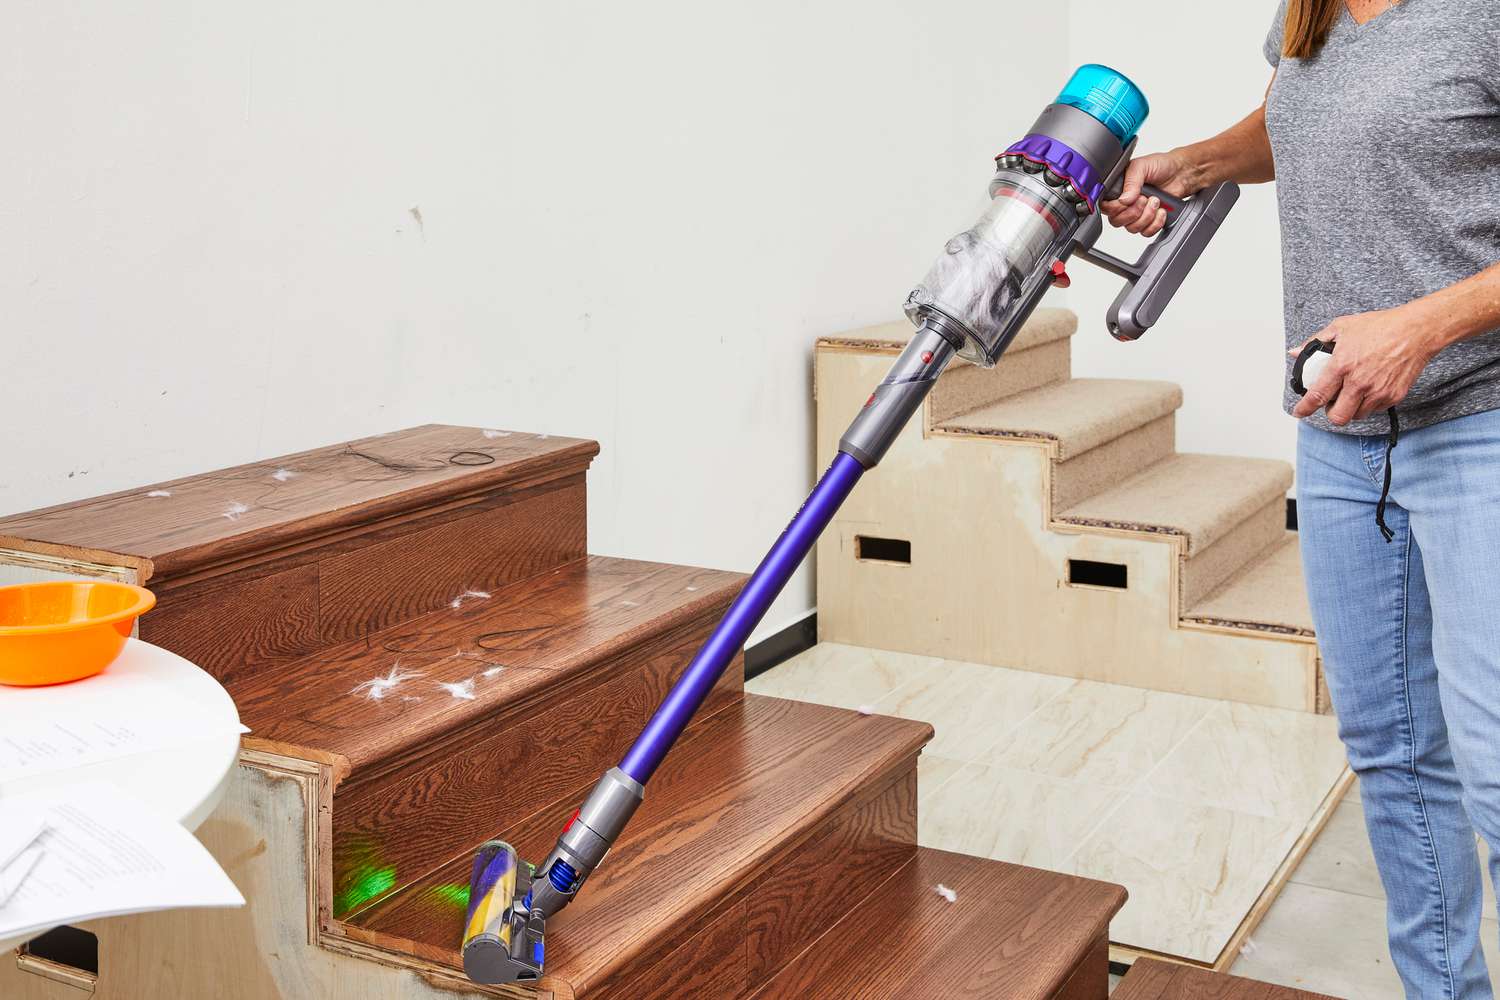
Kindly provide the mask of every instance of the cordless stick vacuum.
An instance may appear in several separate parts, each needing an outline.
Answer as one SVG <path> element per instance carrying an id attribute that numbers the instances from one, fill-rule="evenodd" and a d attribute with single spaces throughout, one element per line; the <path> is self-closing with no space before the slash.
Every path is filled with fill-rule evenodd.
<path id="1" fill-rule="evenodd" d="M 1149 107 L 1142 91 L 1123 75 L 1105 66 L 1081 66 L 1025 137 L 1000 154 L 988 189 L 993 201 L 973 227 L 953 238 L 904 306 L 917 332 L 840 440 L 839 453 L 617 767 L 606 773 L 564 827 L 552 853 L 538 866 L 527 865 L 502 841 L 487 842 L 475 855 L 463 951 L 465 970 L 473 981 L 489 984 L 536 980 L 543 974 L 545 921 L 573 900 L 642 802 L 646 785 L 724 671 L 863 474 L 878 463 L 956 354 L 980 366 L 993 367 L 1048 289 L 1069 284 L 1065 263 L 1074 254 L 1125 279 L 1126 285 L 1107 312 L 1107 326 L 1116 339 L 1135 340 L 1153 325 L 1238 198 L 1238 186 L 1225 182 L 1184 201 L 1147 187 L 1169 212 L 1169 224 L 1133 264 L 1093 248 L 1102 228 L 1099 201 L 1116 194 Z"/>

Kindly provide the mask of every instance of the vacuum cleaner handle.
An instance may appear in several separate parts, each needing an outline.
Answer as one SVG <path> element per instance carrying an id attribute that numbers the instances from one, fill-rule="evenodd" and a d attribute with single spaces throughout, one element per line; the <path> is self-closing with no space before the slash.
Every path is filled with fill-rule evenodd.
<path id="1" fill-rule="evenodd" d="M 1169 222 L 1133 265 L 1089 245 L 1080 245 L 1076 252 L 1082 258 L 1124 278 L 1127 283 L 1108 310 L 1106 321 L 1111 334 L 1118 340 L 1129 341 L 1137 339 L 1157 321 L 1239 197 L 1239 186 L 1232 182 L 1222 182 L 1183 201 L 1148 185 L 1142 191 L 1160 199 L 1169 210 Z"/>
<path id="2" fill-rule="evenodd" d="M 1142 192 L 1149 197 L 1156 197 L 1168 212 L 1168 225 L 1170 226 L 1173 218 L 1178 217 L 1173 213 L 1181 213 L 1187 206 L 1188 202 L 1151 185 L 1143 185 Z"/>

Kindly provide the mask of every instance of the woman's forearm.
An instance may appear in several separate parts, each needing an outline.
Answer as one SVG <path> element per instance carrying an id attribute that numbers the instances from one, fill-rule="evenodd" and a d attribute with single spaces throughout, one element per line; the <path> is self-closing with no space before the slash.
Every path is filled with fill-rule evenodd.
<path id="1" fill-rule="evenodd" d="M 1192 175 L 1191 190 L 1199 190 L 1224 181 L 1232 181 L 1243 184 L 1268 182 L 1274 179 L 1275 173 L 1270 143 L 1266 128 L 1264 103 L 1252 113 L 1233 126 L 1210 139 L 1176 149 L 1172 152 L 1183 159 Z"/>
<path id="2" fill-rule="evenodd" d="M 1500 329 L 1500 264 L 1496 264 L 1468 278 L 1409 303 L 1405 309 L 1417 325 L 1421 335 L 1427 337 L 1434 353 L 1450 344 L 1481 334 Z"/>

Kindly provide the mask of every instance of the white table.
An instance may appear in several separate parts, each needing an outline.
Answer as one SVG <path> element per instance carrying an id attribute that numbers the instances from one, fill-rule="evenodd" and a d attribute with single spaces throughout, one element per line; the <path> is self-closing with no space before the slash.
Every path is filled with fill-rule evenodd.
<path id="1" fill-rule="evenodd" d="M 102 674 L 68 684 L 30 688 L 0 686 L 0 734 L 6 730 L 8 720 L 34 719 L 58 714 L 64 718 L 82 690 L 107 696 L 122 718 L 129 718 L 133 706 L 151 704 L 164 690 L 194 713 L 194 718 L 211 727 L 214 736 L 116 759 L 10 780 L 0 785 L 0 811 L 6 799 L 38 791 L 50 792 L 72 785 L 106 784 L 180 822 L 189 830 L 196 830 L 218 805 L 233 774 L 239 750 L 241 728 L 236 706 L 219 682 L 202 669 L 174 653 L 136 639 L 128 639 L 122 653 Z M 0 951 L 13 947 L 20 941 L 0 941 Z"/>

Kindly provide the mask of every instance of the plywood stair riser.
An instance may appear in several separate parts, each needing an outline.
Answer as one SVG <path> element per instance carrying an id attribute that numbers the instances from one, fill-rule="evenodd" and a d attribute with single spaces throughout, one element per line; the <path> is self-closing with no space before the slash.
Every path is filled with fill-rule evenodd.
<path id="1" fill-rule="evenodd" d="M 1284 491 L 1272 462 L 1243 473 L 1239 460 L 1220 460 L 1246 483 L 1200 521 L 1215 525 L 1206 545 L 1151 521 L 1152 510 L 1139 510 L 1139 528 L 1122 523 L 1066 523 L 1074 510 L 1147 470 L 1215 459 L 1172 454 L 1173 417 L 1181 392 L 1159 383 L 1132 388 L 1115 380 L 1085 380 L 1006 397 L 975 412 L 936 422 L 930 413 L 906 428 L 879 467 L 864 478 L 818 545 L 817 570 L 820 639 L 1305 711 L 1319 709 L 1317 652 L 1309 628 L 1290 632 L 1252 622 L 1223 623 L 1228 610 L 1212 603 L 1270 552 L 1286 550 Z M 888 367 L 889 356 L 839 347 L 848 336 L 817 352 L 819 460 L 829 461 L 844 425 Z M 858 559 L 860 536 L 909 541 L 910 563 Z M 1090 405 L 1090 385 L 1129 402 L 1118 420 L 1081 419 L 1072 404 Z M 1125 588 L 1075 583 L 1069 566 L 1082 561 L 1124 568 Z M 1061 435 L 1024 428 L 1032 397 L 1051 407 Z M 1206 600 L 1222 617 L 1212 625 L 1188 617 L 1188 609 Z M 1012 434 L 994 417 L 997 413 L 1024 426 Z"/>

